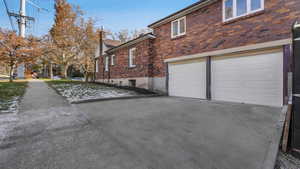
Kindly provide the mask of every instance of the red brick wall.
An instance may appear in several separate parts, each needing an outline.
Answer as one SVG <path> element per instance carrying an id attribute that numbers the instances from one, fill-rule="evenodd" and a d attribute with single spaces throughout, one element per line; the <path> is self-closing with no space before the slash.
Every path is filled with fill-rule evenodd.
<path id="1" fill-rule="evenodd" d="M 98 60 L 98 72 L 96 72 L 96 80 L 103 79 L 104 79 L 105 75 L 104 66 L 103 58 L 99 57 Z"/>
<path id="2" fill-rule="evenodd" d="M 219 1 L 204 8 L 194 12 L 186 16 L 187 20 L 187 32 L 185 36 L 175 39 L 171 39 L 171 23 L 164 24 L 154 29 L 154 33 L 156 37 L 154 45 L 155 53 L 153 75 L 157 77 L 165 76 L 166 67 L 163 61 L 165 59 L 205 52 L 259 43 L 289 38 L 291 37 L 291 27 L 293 22 L 300 17 L 300 0 L 265 0 L 265 10 L 256 14 L 242 18 L 237 19 L 229 23 L 223 23 L 222 16 L 222 1 L 220 0 Z"/>
<path id="3" fill-rule="evenodd" d="M 152 67 L 152 51 L 153 40 L 148 39 L 134 45 L 120 49 L 115 52 L 114 51 L 115 57 L 115 65 L 111 66 L 109 63 L 109 71 L 103 73 L 104 63 L 101 58 L 101 62 L 100 60 L 99 63 L 100 70 L 97 74 L 97 79 L 103 79 L 103 75 L 104 75 L 104 79 L 116 79 L 123 78 L 144 77 L 149 77 L 152 73 L 150 67 Z M 131 48 L 136 48 L 137 55 L 136 58 L 135 63 L 136 61 L 136 67 L 132 68 L 129 67 L 129 49 Z"/>

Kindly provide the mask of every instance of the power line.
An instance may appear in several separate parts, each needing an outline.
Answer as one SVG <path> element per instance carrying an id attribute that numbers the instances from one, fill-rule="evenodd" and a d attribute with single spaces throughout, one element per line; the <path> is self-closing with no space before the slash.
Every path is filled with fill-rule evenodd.
<path id="1" fill-rule="evenodd" d="M 12 17 L 10 12 L 8 8 L 7 1 L 5 0 L 3 0 L 4 5 L 6 9 L 7 14 L 9 18 L 10 24 L 12 28 L 13 31 L 17 31 L 16 30 L 15 28 L 11 17 Z"/>
<path id="2" fill-rule="evenodd" d="M 42 11 L 50 12 L 48 9 L 44 8 L 39 5 L 39 1 L 33 0 L 20 0 L 20 2 L 22 2 L 20 6 L 20 13 L 15 13 L 10 11 L 7 1 L 8 0 L 2 0 L 6 9 L 6 12 L 9 18 L 9 20 L 12 30 L 16 32 L 16 31 L 12 17 L 16 18 L 18 22 L 19 26 L 19 33 L 24 35 L 25 29 L 29 26 L 33 29 L 37 29 L 35 27 L 38 16 Z M 30 17 L 31 16 L 26 16 L 24 12 L 26 11 L 26 3 L 32 7 L 33 7 L 31 11 L 34 16 Z M 29 25 L 31 20 L 33 23 L 31 26 Z M 36 14 L 36 9 L 37 11 L 37 13 Z M 21 5 L 23 4 L 24 6 Z M 27 26 L 25 25 L 28 24 Z M 24 13 L 21 13 L 22 12 Z"/>
<path id="3" fill-rule="evenodd" d="M 28 4 L 29 4 L 37 8 L 39 10 L 37 11 L 45 10 L 43 11 L 49 12 L 49 10 L 41 7 L 34 2 L 30 0 L 27 0 Z"/>

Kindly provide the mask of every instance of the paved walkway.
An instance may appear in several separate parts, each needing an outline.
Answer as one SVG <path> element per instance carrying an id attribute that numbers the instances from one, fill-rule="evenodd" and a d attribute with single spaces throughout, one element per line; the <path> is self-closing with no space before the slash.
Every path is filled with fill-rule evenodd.
<path id="1" fill-rule="evenodd" d="M 0 141 L 0 169 L 262 169 L 267 157 L 271 143 L 278 140 L 277 137 L 280 131 L 276 125 L 280 116 L 280 110 L 276 108 L 239 104 L 218 103 L 203 101 L 196 99 L 166 97 L 108 101 L 77 105 L 76 107 L 69 104 L 42 81 L 31 81 L 27 92 L 21 105 L 21 111 L 16 117 L 16 121 L 4 140 Z"/>
<path id="2" fill-rule="evenodd" d="M 44 82 L 40 80 L 31 80 L 27 89 L 27 91 L 22 101 L 21 106 L 21 112 L 24 112 L 32 110 L 49 109 L 55 107 L 60 107 L 69 106 L 67 101 L 59 95 Z"/>
<path id="3" fill-rule="evenodd" d="M 31 80 L 20 106 L 20 111 L 17 115 L 13 115 L 5 120 L 11 120 L 2 132 L 2 135 L 6 134 L 5 139 L 0 140 L 0 169 L 60 169 L 61 167 L 52 166 L 56 164 L 47 165 L 47 161 L 51 160 L 56 156 L 54 152 L 50 155 L 44 152 L 49 152 L 53 147 L 48 144 L 55 142 L 57 137 L 51 135 L 64 134 L 59 132 L 73 129 L 77 132 L 81 126 L 85 126 L 88 122 L 85 117 L 83 117 L 82 113 L 78 112 L 76 108 L 68 103 L 64 98 L 59 95 L 44 82 L 40 80 Z M 63 157 L 67 159 L 67 156 Z M 60 146 L 59 144 L 55 146 Z"/>

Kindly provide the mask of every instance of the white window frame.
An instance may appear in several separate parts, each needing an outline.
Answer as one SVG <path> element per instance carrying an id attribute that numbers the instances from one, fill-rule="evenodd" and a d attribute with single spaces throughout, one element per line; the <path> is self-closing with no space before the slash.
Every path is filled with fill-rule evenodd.
<path id="1" fill-rule="evenodd" d="M 129 50 L 129 67 L 132 67 L 130 68 L 135 67 L 137 66 L 134 64 L 133 63 L 132 57 L 133 59 L 132 55 L 132 51 L 135 51 L 135 55 L 136 54 L 136 48 L 132 48 L 130 49 Z M 138 56 L 135 56 L 134 58 L 136 61 L 136 57 Z"/>
<path id="2" fill-rule="evenodd" d="M 255 10 L 251 10 L 251 0 L 246 0 L 247 6 L 247 12 L 245 14 L 238 16 L 237 15 L 237 0 L 233 0 L 233 17 L 231 18 L 226 19 L 225 12 L 225 4 L 226 0 L 223 0 L 223 22 L 225 22 L 238 18 L 249 15 L 250 14 L 260 11 L 264 10 L 264 1 L 266 0 L 260 0 L 261 2 L 261 8 Z"/>
<path id="3" fill-rule="evenodd" d="M 105 70 L 106 72 L 109 71 L 109 57 L 107 56 L 105 56 Z"/>
<path id="4" fill-rule="evenodd" d="M 96 66 L 95 64 L 96 73 L 100 72 L 99 71 L 99 60 L 97 58 L 95 62 Z"/>
<path id="5" fill-rule="evenodd" d="M 111 55 L 111 66 L 114 66 L 115 64 L 115 55 Z"/>
<path id="6" fill-rule="evenodd" d="M 186 17 L 185 15 L 184 17 L 182 17 L 171 22 L 171 37 L 174 38 L 179 37 L 185 35 L 187 30 L 185 29 L 187 28 L 186 24 L 187 26 Z M 178 34 L 174 36 L 173 31 L 174 31 L 173 28 L 173 24 L 174 22 L 178 22 L 178 27 L 177 31 L 178 29 Z M 185 25 L 184 23 L 185 31 L 182 33 L 180 33 L 180 22 L 182 20 L 184 20 Z"/>

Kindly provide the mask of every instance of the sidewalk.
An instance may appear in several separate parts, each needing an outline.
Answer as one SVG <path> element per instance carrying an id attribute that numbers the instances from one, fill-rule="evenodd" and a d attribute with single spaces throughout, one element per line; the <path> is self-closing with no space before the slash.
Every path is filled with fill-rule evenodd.
<path id="1" fill-rule="evenodd" d="M 28 86 L 27 91 L 22 101 L 20 109 L 20 113 L 32 110 L 47 109 L 49 109 L 55 107 L 62 107 L 69 106 L 68 102 L 47 85 L 44 81 L 40 80 L 30 80 Z"/>
<path id="2" fill-rule="evenodd" d="M 41 152 L 51 152 L 54 146 L 60 146 L 60 144 L 55 144 L 55 135 L 60 131 L 77 130 L 88 123 L 83 113 L 78 112 L 75 106 L 70 105 L 64 98 L 59 95 L 43 81 L 39 80 L 31 80 L 20 106 L 20 110 L 18 114 L 13 114 L 8 119 L 7 125 L 0 127 L 0 169 L 20 169 L 39 168 L 43 168 L 45 162 L 56 156 L 54 151 L 52 155 L 45 154 Z M 42 156 L 45 160 L 39 160 Z M 7 119 L 4 119 L 0 122 L 7 121 Z M 65 134 L 61 133 L 62 138 Z"/>

